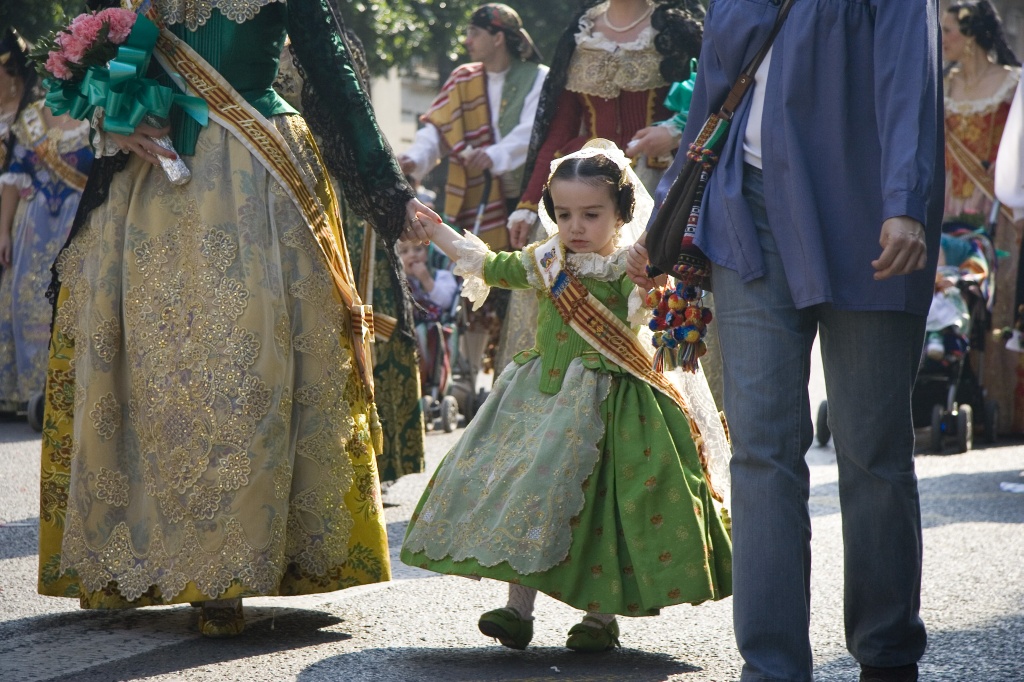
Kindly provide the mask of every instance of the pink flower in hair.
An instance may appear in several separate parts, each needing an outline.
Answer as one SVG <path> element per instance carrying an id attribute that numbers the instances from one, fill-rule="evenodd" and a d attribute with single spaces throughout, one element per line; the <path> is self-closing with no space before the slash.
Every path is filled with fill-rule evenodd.
<path id="1" fill-rule="evenodd" d="M 101 11 L 96 16 L 109 26 L 109 39 L 116 44 L 121 44 L 126 40 L 132 29 L 136 20 L 136 14 L 130 11 L 117 8 L 112 8 Z"/>
<path id="2" fill-rule="evenodd" d="M 57 78 L 63 80 L 70 80 L 72 76 L 72 72 L 68 67 L 65 58 L 58 51 L 52 51 L 48 53 L 48 58 L 45 65 L 46 70 L 52 74 Z"/>

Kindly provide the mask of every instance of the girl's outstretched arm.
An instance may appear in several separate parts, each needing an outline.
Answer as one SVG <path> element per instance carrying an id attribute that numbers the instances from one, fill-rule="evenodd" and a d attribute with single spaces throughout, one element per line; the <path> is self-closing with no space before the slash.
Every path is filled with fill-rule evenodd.
<path id="1" fill-rule="evenodd" d="M 402 236 L 404 241 L 432 242 L 453 262 L 458 262 L 459 258 L 458 251 L 455 246 L 455 242 L 465 238 L 457 232 L 453 228 L 442 222 L 437 222 L 422 214 L 417 214 L 416 219 L 412 221 Z"/>

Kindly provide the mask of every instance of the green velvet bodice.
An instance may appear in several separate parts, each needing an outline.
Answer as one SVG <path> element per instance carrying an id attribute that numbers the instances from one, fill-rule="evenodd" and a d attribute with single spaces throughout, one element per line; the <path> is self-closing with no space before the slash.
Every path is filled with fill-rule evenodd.
<path id="1" fill-rule="evenodd" d="M 624 371 L 597 351 L 563 320 L 546 292 L 535 288 L 528 280 L 522 252 L 501 252 L 487 254 L 484 267 L 484 279 L 488 286 L 511 289 L 534 289 L 538 300 L 538 314 L 535 346 L 530 349 L 521 349 L 514 359 L 520 364 L 537 357 L 541 360 L 543 370 L 540 391 L 550 394 L 559 392 L 568 364 L 579 357 L 586 367 L 616 373 Z M 581 283 L 617 317 L 627 324 L 629 295 L 636 286 L 624 273 L 619 279 L 604 281 L 588 277 L 580 277 Z"/>
<path id="2" fill-rule="evenodd" d="M 287 4 L 271 3 L 263 7 L 255 17 L 240 24 L 228 19 L 216 8 L 207 22 L 191 32 L 184 24 L 172 25 L 170 30 L 198 53 L 237 91 L 264 117 L 298 113 L 272 87 L 278 71 L 280 56 L 286 38 Z M 200 128 L 199 124 L 179 111 L 172 115 L 173 138 L 178 152 L 187 156 L 194 153 L 195 142 Z"/>

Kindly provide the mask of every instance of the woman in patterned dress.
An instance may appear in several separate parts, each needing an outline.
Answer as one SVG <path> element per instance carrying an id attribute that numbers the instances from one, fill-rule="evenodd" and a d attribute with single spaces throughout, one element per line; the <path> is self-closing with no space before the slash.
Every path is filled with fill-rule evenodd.
<path id="1" fill-rule="evenodd" d="M 200 631 L 208 637 L 236 636 L 245 627 L 240 598 L 325 592 L 389 579 L 390 567 L 376 463 L 381 444 L 368 349 L 370 312 L 356 295 L 338 207 L 328 173 L 335 178 L 352 206 L 392 245 L 416 211 L 434 215 L 415 199 L 380 132 L 328 0 L 154 0 L 148 13 L 163 26 L 150 74 L 187 72 L 210 107 L 209 125 L 173 115 L 168 131 L 142 125 L 127 137 L 97 130 L 100 150 L 67 245 L 56 261 L 59 280 L 47 386 L 47 412 L 43 431 L 40 593 L 78 598 L 86 609 L 201 602 Z M 305 77 L 302 118 L 272 88 L 287 32 Z M 168 132 L 193 175 L 186 185 L 174 185 L 158 164 L 158 155 L 173 156 L 151 139 Z"/>
<path id="2" fill-rule="evenodd" d="M 32 401 L 32 407 L 42 408 L 52 307 L 45 298 L 51 277 L 50 268 L 69 232 L 93 158 L 89 140 L 89 125 L 64 116 L 56 117 L 39 101 L 25 107 L 13 128 L 14 143 L 8 171 L 0 175 L 0 264 L 5 269 L 0 282 L 0 411 L 20 410 Z M 38 429 L 42 421 L 33 409 L 29 419 Z M 15 219 L 21 203 L 25 206 Z"/>
<path id="3" fill-rule="evenodd" d="M 945 79 L 946 179 L 944 219 L 980 227 L 987 223 L 994 199 L 993 167 L 1013 96 L 1020 77 L 1020 63 L 1006 42 L 999 16 L 988 0 L 973 0 L 952 4 L 942 18 L 944 60 L 955 64 Z M 1013 221 L 1011 212 L 1003 206 L 997 216 L 994 240 L 994 248 L 1006 255 L 998 260 L 992 294 L 991 329 L 997 333 L 986 340 L 981 383 L 999 408 L 998 432 L 1003 433 L 1024 433 L 1024 354 L 1006 348 L 999 332 L 1021 318 L 1016 312 L 1024 300 L 1024 284 L 1020 267 L 1022 223 Z"/>

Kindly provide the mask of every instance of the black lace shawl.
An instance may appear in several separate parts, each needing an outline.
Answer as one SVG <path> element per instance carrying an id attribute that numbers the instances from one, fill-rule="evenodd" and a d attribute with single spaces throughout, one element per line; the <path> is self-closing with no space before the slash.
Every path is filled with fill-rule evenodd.
<path id="1" fill-rule="evenodd" d="M 304 117 L 320 144 L 320 151 L 329 172 L 338 180 L 346 200 L 356 213 L 374 227 L 384 240 L 389 254 L 393 284 L 398 292 L 404 290 L 400 267 L 393 249 L 405 226 L 405 205 L 415 194 L 398 167 L 393 152 L 379 129 L 366 91 L 360 80 L 351 50 L 346 42 L 344 25 L 328 0 L 288 0 L 288 28 L 296 61 L 304 79 L 302 98 Z M 127 163 L 127 154 L 98 159 L 92 169 L 67 242 L 73 240 L 91 211 L 106 202 L 111 180 Z M 53 279 L 47 296 L 55 308 L 59 279 L 54 266 Z M 90 0 L 90 9 L 119 5 L 115 0 Z M 410 329 L 411 320 L 400 319 L 399 328 Z"/>
<path id="2" fill-rule="evenodd" d="M 702 25 L 704 10 L 696 0 L 657 0 L 657 5 L 651 17 L 651 24 L 657 33 L 654 40 L 655 49 L 663 56 L 659 68 L 662 77 L 669 83 L 684 81 L 690 76 L 689 60 L 699 55 L 702 42 Z M 571 61 L 575 51 L 580 20 L 587 11 L 605 0 L 583 0 L 581 8 L 576 12 L 557 43 L 550 69 L 543 86 L 532 131 L 530 144 L 520 193 L 527 191 L 539 151 L 545 142 L 552 121 L 557 114 L 557 105 L 567 83 Z"/>

